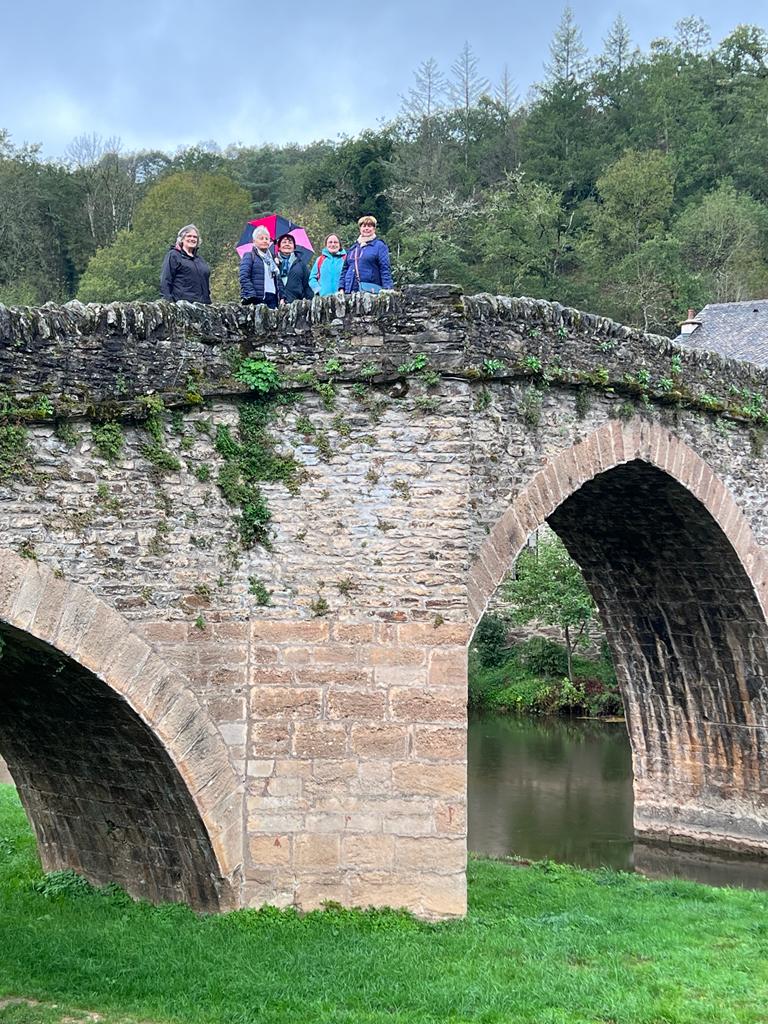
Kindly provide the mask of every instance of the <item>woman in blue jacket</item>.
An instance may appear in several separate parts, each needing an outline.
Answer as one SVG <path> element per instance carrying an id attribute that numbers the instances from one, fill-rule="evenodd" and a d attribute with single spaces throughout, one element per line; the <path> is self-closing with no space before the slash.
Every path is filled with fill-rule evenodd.
<path id="1" fill-rule="evenodd" d="M 340 290 L 342 271 L 346 250 L 342 247 L 338 236 L 333 233 L 327 236 L 323 249 L 315 262 L 310 274 L 309 283 L 314 293 L 321 296 L 331 295 Z"/>
<path id="2" fill-rule="evenodd" d="M 268 229 L 260 225 L 253 232 L 253 249 L 244 253 L 241 261 L 239 275 L 242 304 L 263 304 L 275 309 L 283 297 L 282 285 L 277 265 L 270 251 L 271 239 Z"/>
<path id="3" fill-rule="evenodd" d="M 377 219 L 370 215 L 365 215 L 358 220 L 360 234 L 357 240 L 350 248 L 347 254 L 342 272 L 342 287 L 345 292 L 367 291 L 376 292 L 394 287 L 390 266 L 389 250 L 385 243 L 376 237 Z"/>

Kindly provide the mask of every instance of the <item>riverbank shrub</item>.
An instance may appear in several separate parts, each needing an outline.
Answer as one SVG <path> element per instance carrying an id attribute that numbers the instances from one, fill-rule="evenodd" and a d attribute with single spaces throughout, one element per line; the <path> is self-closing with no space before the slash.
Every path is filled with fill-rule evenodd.
<path id="1" fill-rule="evenodd" d="M 30 828 L 13 787 L 0 785 L 0 1021 L 6 1024 L 63 1024 L 97 1019 L 106 1024 L 222 1024 L 598 1024 L 763 1024 L 768 1003 L 767 893 L 715 888 L 677 880 L 658 882 L 608 870 L 588 871 L 547 862 L 524 866 L 470 857 L 468 868 L 469 911 L 466 919 L 442 924 L 426 924 L 401 911 L 345 910 L 335 905 L 307 914 L 267 907 L 218 915 L 198 915 L 181 905 L 136 903 L 116 889 L 62 884 L 61 872 L 45 885 Z"/>
<path id="2" fill-rule="evenodd" d="M 469 704 L 472 709 L 533 714 L 580 714 L 595 717 L 622 715 L 623 707 L 610 655 L 605 649 L 599 658 L 589 658 L 577 655 L 572 658 L 573 684 L 569 680 L 564 668 L 567 664 L 567 652 L 563 644 L 537 637 L 506 648 L 499 648 L 493 656 L 501 659 L 491 664 L 483 661 L 482 651 L 473 643 L 469 661 Z"/>

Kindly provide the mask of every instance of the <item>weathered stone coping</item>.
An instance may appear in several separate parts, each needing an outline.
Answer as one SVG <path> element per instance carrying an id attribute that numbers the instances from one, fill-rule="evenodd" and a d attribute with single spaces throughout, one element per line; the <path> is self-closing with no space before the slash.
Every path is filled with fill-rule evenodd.
<path id="1" fill-rule="evenodd" d="M 15 404 L 48 395 L 56 416 L 92 414 L 97 407 L 110 402 L 112 415 L 132 415 L 136 397 L 160 393 L 168 406 L 188 404 L 190 388 L 203 396 L 236 394 L 248 390 L 233 377 L 233 368 L 243 356 L 259 353 L 295 376 L 312 370 L 319 380 L 329 379 L 324 364 L 332 356 L 342 367 L 331 376 L 340 383 L 360 380 L 382 385 L 407 376 L 403 366 L 422 353 L 434 374 L 476 382 L 530 380 L 537 385 L 586 386 L 666 404 L 697 406 L 751 421 L 754 417 L 741 415 L 742 392 L 768 396 L 768 372 L 751 364 L 679 347 L 668 338 L 638 331 L 602 317 L 543 300 L 486 295 L 463 296 L 458 286 L 421 285 L 379 294 L 338 295 L 294 303 L 273 312 L 262 306 L 175 304 L 164 302 L 48 305 L 38 308 L 0 306 L 0 385 Z"/>

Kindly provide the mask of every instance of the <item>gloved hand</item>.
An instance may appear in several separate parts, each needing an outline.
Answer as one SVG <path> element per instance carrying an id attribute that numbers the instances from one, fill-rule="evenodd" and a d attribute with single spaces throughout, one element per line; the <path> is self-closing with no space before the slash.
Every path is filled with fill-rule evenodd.
<path id="1" fill-rule="evenodd" d="M 252 304 L 257 304 L 257 301 L 255 297 L 246 297 L 241 300 L 241 304 L 245 306 Z"/>

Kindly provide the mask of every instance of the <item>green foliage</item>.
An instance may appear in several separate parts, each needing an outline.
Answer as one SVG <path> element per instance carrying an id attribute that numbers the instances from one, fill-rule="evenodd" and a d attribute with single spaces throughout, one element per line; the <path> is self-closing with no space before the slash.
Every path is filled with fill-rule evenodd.
<path id="1" fill-rule="evenodd" d="M 122 452 L 124 444 L 124 437 L 121 425 L 116 422 L 108 422 L 101 424 L 93 424 L 91 430 L 94 445 L 101 457 L 111 463 L 116 463 Z"/>
<path id="2" fill-rule="evenodd" d="M 501 648 L 492 663 L 485 663 L 475 642 L 472 646 L 469 664 L 469 703 L 473 708 L 533 715 L 546 715 L 579 713 L 595 717 L 623 714 L 623 706 L 610 656 L 607 651 L 597 660 L 576 655 L 571 657 L 572 681 L 568 676 L 569 655 L 566 646 L 540 637 L 533 637 L 511 647 Z"/>
<path id="3" fill-rule="evenodd" d="M 161 444 L 156 441 L 151 441 L 140 446 L 140 452 L 143 458 L 150 462 L 155 469 L 160 473 L 169 473 L 178 472 L 181 468 L 181 464 L 178 458 L 171 453 Z"/>
<path id="4" fill-rule="evenodd" d="M 35 892 L 47 899 L 67 901 L 78 900 L 92 897 L 97 890 L 83 877 L 70 869 L 50 872 L 41 878 L 34 881 L 32 887 Z"/>
<path id="5" fill-rule="evenodd" d="M 487 613 L 481 619 L 476 629 L 472 640 L 471 647 L 476 654 L 480 665 L 485 668 L 496 667 L 504 663 L 508 656 L 507 645 L 508 623 L 497 615 Z"/>
<path id="6" fill-rule="evenodd" d="M 428 357 L 423 353 L 418 353 L 411 358 L 398 366 L 398 372 L 404 374 L 410 374 L 422 371 L 428 366 Z"/>
<path id="7" fill-rule="evenodd" d="M 521 397 L 519 408 L 520 414 L 524 422 L 529 426 L 535 428 L 540 424 L 542 411 L 543 399 L 543 393 L 537 387 L 530 387 L 525 389 Z"/>
<path id="8" fill-rule="evenodd" d="M 322 595 L 318 595 L 310 604 L 310 609 L 314 617 L 321 617 L 327 615 L 330 611 L 330 606 L 327 600 Z"/>
<path id="9" fill-rule="evenodd" d="M 510 607 L 513 621 L 517 624 L 525 624 L 535 620 L 547 625 L 563 628 L 570 663 L 572 652 L 596 614 L 596 608 L 578 567 L 570 557 L 561 541 L 554 537 L 539 541 L 535 548 L 525 548 L 516 562 L 515 577 L 504 585 L 503 594 Z M 573 682 L 572 673 L 569 666 L 568 675 Z"/>
<path id="10" fill-rule="evenodd" d="M 272 593 L 260 579 L 254 576 L 250 576 L 248 581 L 249 583 L 249 593 L 255 597 L 257 606 L 266 607 L 272 605 L 271 597 Z"/>
<path id="11" fill-rule="evenodd" d="M 277 365 L 266 359 L 249 358 L 243 360 L 234 374 L 235 378 L 244 383 L 252 390 L 264 395 L 280 389 L 282 381 Z"/>
<path id="12" fill-rule="evenodd" d="M 276 443 L 268 428 L 274 409 L 273 401 L 268 395 L 243 402 L 238 407 L 238 441 L 233 437 L 229 425 L 219 424 L 216 431 L 215 446 L 225 463 L 219 470 L 217 483 L 227 503 L 240 509 L 237 525 L 242 547 L 247 548 L 259 544 L 269 549 L 271 545 L 269 526 L 272 517 L 265 497 L 259 486 L 261 482 L 283 482 L 292 490 L 299 485 L 298 465 L 292 455 L 281 455 L 276 448 Z"/>
<path id="13" fill-rule="evenodd" d="M 29 448 L 27 430 L 24 426 L 7 424 L 0 426 L 0 481 L 6 481 L 14 478 L 23 479 L 29 476 L 30 472 L 29 460 L 31 453 Z"/>
<path id="14" fill-rule="evenodd" d="M 164 256 L 182 225 L 194 222 L 201 231 L 201 253 L 214 270 L 240 233 L 249 213 L 248 193 L 225 175 L 185 171 L 165 177 L 152 186 L 136 209 L 132 227 L 119 231 L 113 243 L 97 251 L 90 261 L 80 283 L 78 298 L 85 302 L 106 302 L 118 300 L 150 300 L 159 298 L 159 275 Z"/>

